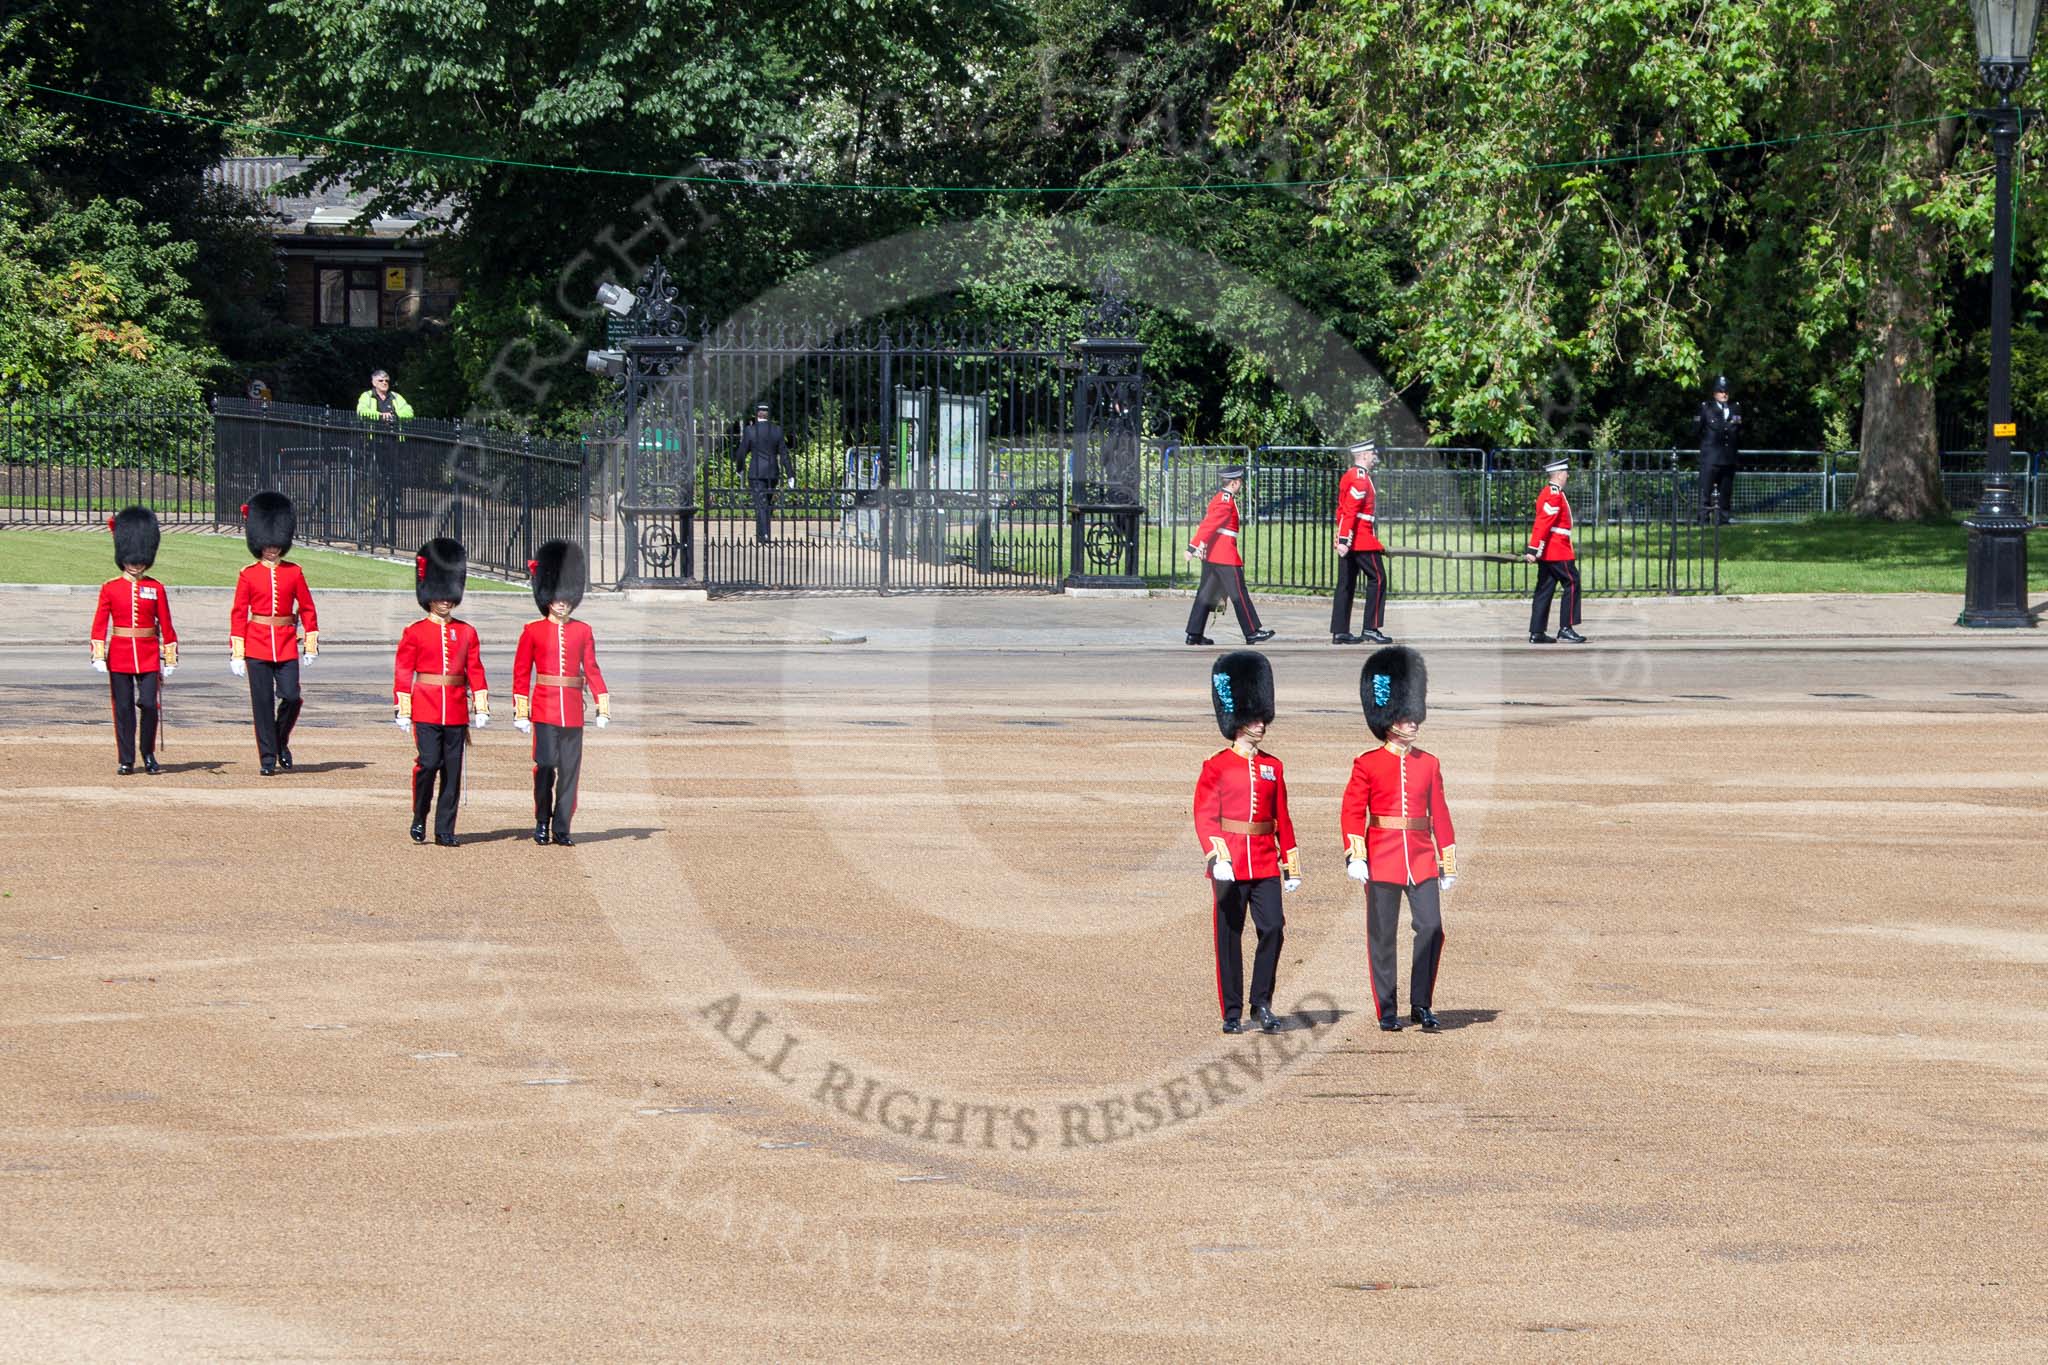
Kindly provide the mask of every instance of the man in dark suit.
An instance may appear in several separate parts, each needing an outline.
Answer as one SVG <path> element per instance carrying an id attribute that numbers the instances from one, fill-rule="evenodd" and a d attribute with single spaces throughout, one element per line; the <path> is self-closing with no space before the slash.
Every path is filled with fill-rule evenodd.
<path id="1" fill-rule="evenodd" d="M 770 537 L 772 490 L 779 480 L 794 489 L 795 471 L 783 430 L 769 418 L 769 404 L 757 403 L 754 421 L 744 427 L 737 459 L 748 480 L 754 507 L 757 543 L 767 543 Z"/>
<path id="2" fill-rule="evenodd" d="M 1716 516 L 1724 523 L 1732 519 L 1733 484 L 1738 458 L 1738 441 L 1742 419 L 1739 405 L 1731 401 L 1729 379 L 1723 374 L 1714 380 L 1712 397 L 1702 403 L 1695 420 L 1695 436 L 1700 446 L 1700 519 L 1704 522 Z"/>

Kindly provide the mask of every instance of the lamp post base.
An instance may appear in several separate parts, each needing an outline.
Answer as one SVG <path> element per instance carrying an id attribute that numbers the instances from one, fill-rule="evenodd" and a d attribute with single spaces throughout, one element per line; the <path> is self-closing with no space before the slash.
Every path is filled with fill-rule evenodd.
<path id="1" fill-rule="evenodd" d="M 2027 536 L 2032 524 L 2020 511 L 2009 487 L 1987 486 L 1979 506 L 1964 524 L 1968 532 L 1965 603 L 1956 623 L 1970 628 L 2021 628 L 2036 625 L 2027 603 Z"/>

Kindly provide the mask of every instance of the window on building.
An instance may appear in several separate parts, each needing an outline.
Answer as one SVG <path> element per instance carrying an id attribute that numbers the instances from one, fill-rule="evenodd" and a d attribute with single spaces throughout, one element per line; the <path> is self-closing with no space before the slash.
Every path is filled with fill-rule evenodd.
<path id="1" fill-rule="evenodd" d="M 323 266 L 318 271 L 316 320 L 319 325 L 375 328 L 380 325 L 379 310 L 380 293 L 377 267 Z"/>

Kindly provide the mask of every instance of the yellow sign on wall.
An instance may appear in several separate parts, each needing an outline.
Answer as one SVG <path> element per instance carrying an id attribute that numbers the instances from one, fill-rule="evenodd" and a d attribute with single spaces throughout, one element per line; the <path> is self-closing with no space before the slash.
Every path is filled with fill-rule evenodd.
<path id="1" fill-rule="evenodd" d="M 408 269 L 403 266 L 386 266 L 385 271 L 385 280 L 384 287 L 387 292 L 405 292 L 408 288 Z"/>
<path id="2" fill-rule="evenodd" d="M 2012 422 L 2002 422 L 1993 424 L 1993 436 L 2001 438 L 2013 438 L 2017 436 L 2017 424 Z"/>

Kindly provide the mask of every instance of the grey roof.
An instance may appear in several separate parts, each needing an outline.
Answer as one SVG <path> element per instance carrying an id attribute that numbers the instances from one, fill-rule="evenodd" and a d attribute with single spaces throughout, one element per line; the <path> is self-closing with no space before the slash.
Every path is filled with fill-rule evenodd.
<path id="1" fill-rule="evenodd" d="M 310 158 L 295 156 L 247 156 L 223 158 L 209 173 L 209 179 L 258 201 L 278 222 L 279 232 L 305 232 L 316 227 L 332 233 L 371 202 L 374 194 L 343 179 L 324 184 L 311 193 L 280 194 L 275 187 L 308 169 Z M 445 220 L 452 206 L 444 202 L 378 216 L 368 227 L 373 236 L 398 236 L 410 230 L 428 212 Z"/>

